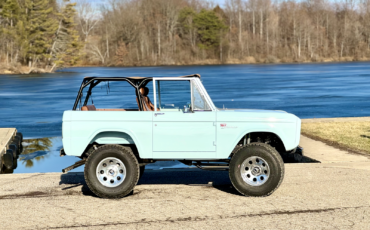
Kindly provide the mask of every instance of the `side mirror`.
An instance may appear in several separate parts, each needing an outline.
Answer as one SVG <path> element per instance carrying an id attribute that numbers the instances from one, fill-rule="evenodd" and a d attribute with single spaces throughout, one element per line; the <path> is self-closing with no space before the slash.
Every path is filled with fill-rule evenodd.
<path id="1" fill-rule="evenodd" d="M 184 109 L 183 112 L 186 113 L 192 113 L 192 112 L 188 106 L 184 105 Z"/>

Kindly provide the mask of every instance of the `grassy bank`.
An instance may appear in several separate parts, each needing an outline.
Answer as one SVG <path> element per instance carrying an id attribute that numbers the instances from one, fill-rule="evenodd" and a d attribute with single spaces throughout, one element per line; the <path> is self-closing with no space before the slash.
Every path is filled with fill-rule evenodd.
<path id="1" fill-rule="evenodd" d="M 370 154 L 370 123 L 369 118 L 333 118 L 331 119 L 314 119 L 317 120 L 313 123 L 311 119 L 306 120 L 308 121 L 303 120 L 302 125 L 302 134 L 316 140 L 320 140 L 329 145 L 352 152 L 357 153 L 366 154 Z"/>

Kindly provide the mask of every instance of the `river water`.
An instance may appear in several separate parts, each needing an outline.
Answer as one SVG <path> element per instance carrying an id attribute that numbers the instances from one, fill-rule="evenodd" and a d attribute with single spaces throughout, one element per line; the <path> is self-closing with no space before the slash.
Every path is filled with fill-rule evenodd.
<path id="1" fill-rule="evenodd" d="M 233 65 L 197 66 L 141 67 L 81 67 L 64 69 L 52 74 L 10 75 L 0 75 L 0 127 L 16 127 L 26 137 L 25 150 L 18 160 L 18 166 L 13 173 L 46 172 L 58 172 L 77 161 L 75 157 L 59 157 L 59 150 L 62 146 L 61 135 L 62 114 L 64 110 L 70 110 L 73 106 L 82 78 L 87 76 L 178 76 L 199 73 L 203 83 L 215 105 L 221 108 L 249 108 L 279 110 L 284 110 L 294 114 L 301 118 L 350 117 L 370 116 L 370 62 L 353 62 L 349 63 L 291 64 L 261 65 Z M 180 166 L 177 162 L 167 162 L 149 166 L 155 169 Z M 120 103 L 136 105 L 132 97 L 119 97 Z M 80 167 L 74 171 L 81 171 L 84 167 Z"/>

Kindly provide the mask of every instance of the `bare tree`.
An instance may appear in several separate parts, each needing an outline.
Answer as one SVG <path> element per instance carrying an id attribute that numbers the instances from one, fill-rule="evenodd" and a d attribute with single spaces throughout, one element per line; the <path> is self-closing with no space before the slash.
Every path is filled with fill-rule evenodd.
<path id="1" fill-rule="evenodd" d="M 93 6 L 91 2 L 92 1 L 84 0 L 76 0 L 77 4 L 78 22 L 80 28 L 83 35 L 84 35 L 84 40 L 86 44 L 92 31 L 100 21 L 100 14 L 97 8 L 97 6 Z"/>

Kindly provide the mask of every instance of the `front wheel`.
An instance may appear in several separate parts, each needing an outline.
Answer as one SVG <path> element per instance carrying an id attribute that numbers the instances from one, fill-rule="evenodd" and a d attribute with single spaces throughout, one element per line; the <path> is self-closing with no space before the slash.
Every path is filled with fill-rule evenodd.
<path id="1" fill-rule="evenodd" d="M 229 171 L 230 180 L 237 191 L 246 196 L 267 196 L 273 193 L 280 185 L 284 176 L 284 163 L 279 153 L 275 149 L 268 145 L 263 143 L 252 143 L 243 147 L 237 152 L 235 153 L 230 162 Z"/>
<path id="2" fill-rule="evenodd" d="M 87 159 L 84 173 L 86 182 L 91 191 L 96 195 L 102 198 L 122 198 L 131 192 L 138 181 L 139 177 L 139 165 L 137 160 L 130 147 L 129 148 L 118 145 L 104 145 L 92 152 Z"/>

